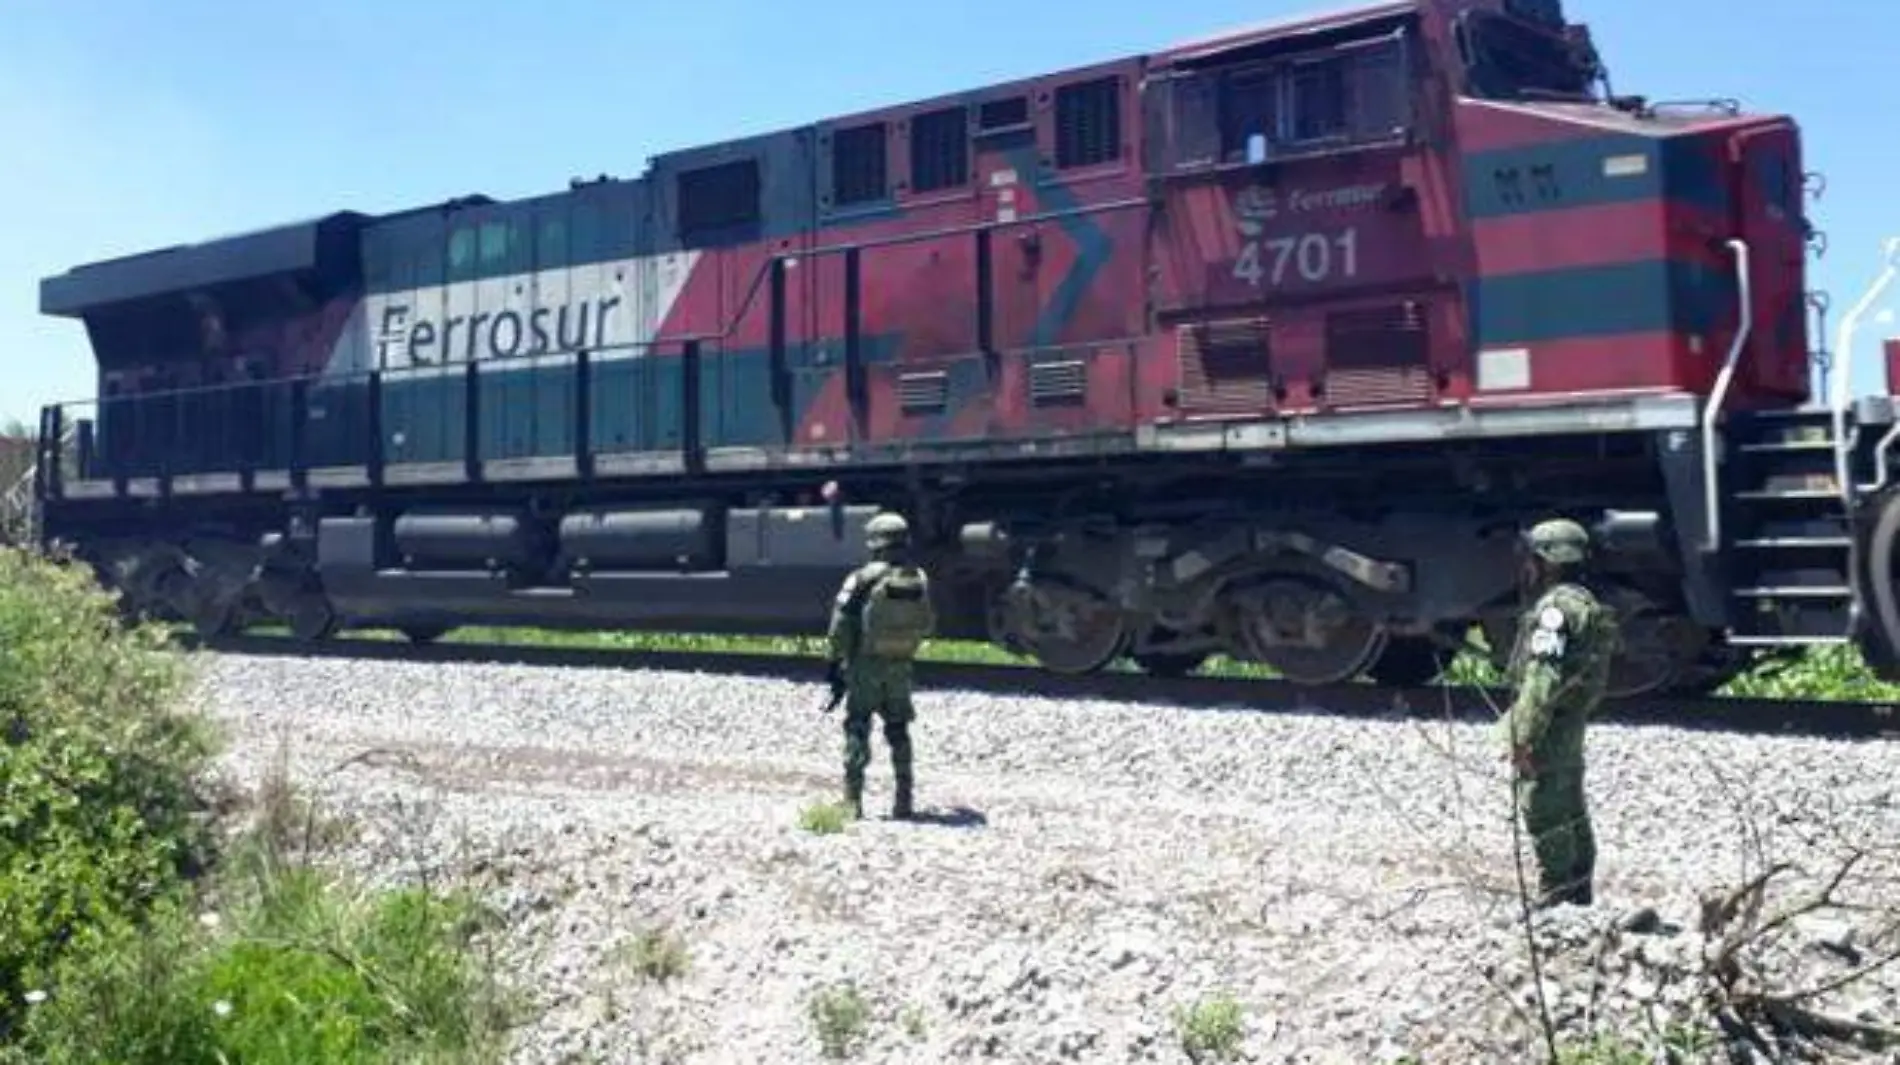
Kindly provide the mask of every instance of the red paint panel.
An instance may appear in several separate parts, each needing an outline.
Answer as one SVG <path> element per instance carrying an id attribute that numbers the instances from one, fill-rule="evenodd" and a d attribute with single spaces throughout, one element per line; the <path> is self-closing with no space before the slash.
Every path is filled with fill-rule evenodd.
<path id="1" fill-rule="evenodd" d="M 1801 217 L 1803 181 L 1799 137 L 1794 123 L 1783 120 L 1757 126 L 1729 137 L 1730 161 L 1727 169 L 1735 189 L 1741 221 L 1740 236 L 1749 244 L 1753 320 L 1747 361 L 1740 375 L 1741 394 L 1783 401 L 1806 401 L 1810 387 L 1810 359 L 1805 298 L 1806 240 Z"/>
<path id="2" fill-rule="evenodd" d="M 1052 439 L 1110 430 L 1126 431 L 1135 425 L 1136 345 L 1102 344 L 1032 358 L 1020 355 L 1003 358 L 992 429 L 994 436 L 1007 439 Z M 1080 374 L 1084 390 L 1080 397 L 1047 403 L 1035 403 L 1031 397 L 1035 362 L 1058 364 L 1081 364 L 1073 372 Z"/>
<path id="3" fill-rule="evenodd" d="M 1597 133 L 1640 132 L 1619 125 L 1598 127 L 1563 120 L 1545 104 L 1535 111 L 1520 105 L 1461 99 L 1455 107 L 1454 120 L 1459 150 L 1467 154 L 1504 149 L 1534 146 L 1570 140 Z"/>
<path id="4" fill-rule="evenodd" d="M 924 363 L 946 356 L 961 355 L 977 350 L 976 322 L 977 310 L 973 238 L 967 237 L 867 248 L 860 253 L 861 309 L 864 330 L 868 333 L 902 331 L 903 347 L 896 356 L 904 364 Z"/>
<path id="5" fill-rule="evenodd" d="M 1470 153 L 1526 147 L 1579 138 L 1618 134 L 1658 138 L 1699 133 L 1719 133 L 1741 129 L 1758 120 L 1752 117 L 1730 118 L 1691 118 L 1671 117 L 1669 121 L 1645 120 L 1582 105 L 1543 103 L 1529 105 L 1467 99 L 1457 102 L 1454 120 L 1460 151 Z"/>
<path id="6" fill-rule="evenodd" d="M 1724 352 L 1705 346 L 1701 354 L 1692 353 L 1687 338 L 1672 333 L 1659 332 L 1541 342 L 1524 346 L 1530 351 L 1530 386 L 1527 392 L 1473 392 L 1472 403 L 1483 403 L 1553 397 L 1561 394 L 1642 389 L 1680 389 L 1705 392 Z"/>
<path id="7" fill-rule="evenodd" d="M 1158 301 L 1163 309 L 1192 311 L 1214 306 L 1237 306 L 1350 295 L 1357 290 L 1399 287 L 1428 281 L 1434 264 L 1418 211 L 1404 204 L 1411 200 L 1398 154 L 1383 154 L 1352 159 L 1317 160 L 1291 169 L 1279 180 L 1254 184 L 1244 175 L 1205 182 L 1180 182 L 1171 190 L 1167 209 L 1154 226 L 1154 252 L 1163 277 Z"/>
<path id="8" fill-rule="evenodd" d="M 1667 256 L 1670 242 L 1665 224 L 1665 203 L 1654 200 L 1639 200 L 1476 220 L 1472 229 L 1479 275 L 1508 274 L 1654 259 Z"/>

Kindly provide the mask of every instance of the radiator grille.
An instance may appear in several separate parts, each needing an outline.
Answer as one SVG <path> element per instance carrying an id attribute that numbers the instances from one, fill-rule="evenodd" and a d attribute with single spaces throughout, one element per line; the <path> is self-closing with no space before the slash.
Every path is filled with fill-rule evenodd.
<path id="1" fill-rule="evenodd" d="M 1429 335 L 1424 305 L 1415 300 L 1387 305 L 1329 313 L 1326 320 L 1326 372 L 1324 386 L 1329 405 L 1415 404 L 1430 401 L 1434 393 L 1433 376 L 1429 367 Z"/>
<path id="2" fill-rule="evenodd" d="M 941 413 L 947 407 L 947 373 L 940 371 L 902 373 L 898 380 L 897 390 L 901 411 L 907 415 Z"/>
<path id="3" fill-rule="evenodd" d="M 1428 335 L 1423 305 L 1414 300 L 1396 304 L 1328 313 L 1326 320 L 1327 365 L 1338 370 L 1425 366 L 1428 358 Z"/>
<path id="4" fill-rule="evenodd" d="M 1035 363 L 1029 367 L 1029 382 L 1030 400 L 1034 406 L 1046 406 L 1080 402 L 1085 398 L 1087 378 L 1086 363 L 1081 360 L 1062 360 Z"/>
<path id="5" fill-rule="evenodd" d="M 1274 400 L 1271 359 L 1271 323 L 1266 317 L 1250 318 L 1179 326 L 1177 330 L 1179 406 L 1184 410 L 1211 412 L 1259 411 L 1270 407 Z"/>
<path id="6" fill-rule="evenodd" d="M 1349 406 L 1383 404 L 1417 404 L 1431 401 L 1433 393 L 1432 378 L 1428 371 L 1415 368 L 1380 369 L 1328 371 L 1325 379 L 1326 399 L 1331 406 Z"/>

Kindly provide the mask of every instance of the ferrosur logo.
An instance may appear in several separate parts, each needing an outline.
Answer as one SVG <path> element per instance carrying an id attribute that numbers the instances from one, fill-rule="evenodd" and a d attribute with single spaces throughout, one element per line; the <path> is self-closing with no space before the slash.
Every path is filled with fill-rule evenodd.
<path id="1" fill-rule="evenodd" d="M 1318 211 L 1358 209 L 1377 205 L 1382 201 L 1388 187 L 1386 182 L 1343 186 L 1315 191 L 1295 189 L 1282 196 L 1272 187 L 1256 185 L 1245 186 L 1235 195 L 1233 204 L 1237 227 L 1244 236 L 1259 236 L 1264 230 L 1264 224 L 1279 216 L 1283 210 L 1296 215 Z"/>

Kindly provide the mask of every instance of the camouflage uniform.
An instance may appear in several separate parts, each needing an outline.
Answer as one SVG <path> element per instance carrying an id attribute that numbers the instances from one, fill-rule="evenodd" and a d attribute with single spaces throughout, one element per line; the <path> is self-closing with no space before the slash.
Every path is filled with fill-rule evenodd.
<path id="1" fill-rule="evenodd" d="M 870 759 L 870 731 L 872 715 L 882 718 L 891 756 L 895 788 L 892 817 L 905 820 L 912 815 L 913 789 L 912 751 L 908 728 L 915 712 L 911 701 L 913 652 L 881 655 L 869 648 L 865 610 L 880 582 L 907 574 L 922 591 L 920 621 L 914 623 L 917 640 L 933 626 L 926 574 L 907 560 L 908 525 L 896 514 L 878 514 L 865 526 L 873 561 L 849 574 L 836 596 L 828 630 L 829 660 L 841 665 L 847 688 L 844 726 L 845 800 L 854 816 L 861 816 L 864 778 Z"/>
<path id="2" fill-rule="evenodd" d="M 1531 835 L 1539 870 L 1540 907 L 1567 901 L 1588 906 L 1592 900 L 1596 848 L 1584 791 L 1585 725 L 1601 701 L 1619 637 L 1613 612 L 1575 578 L 1585 559 L 1589 535 L 1578 523 L 1562 519 L 1538 523 L 1527 536 L 1527 547 L 1537 560 L 1539 595 L 1521 621 L 1510 665 L 1510 680 L 1517 693 L 1505 721 L 1515 770 L 1517 801 L 1527 834 Z"/>

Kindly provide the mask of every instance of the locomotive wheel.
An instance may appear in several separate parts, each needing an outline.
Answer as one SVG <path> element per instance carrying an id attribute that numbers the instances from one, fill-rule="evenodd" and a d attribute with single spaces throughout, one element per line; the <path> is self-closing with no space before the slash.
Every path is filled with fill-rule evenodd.
<path id="1" fill-rule="evenodd" d="M 1440 675 L 1439 648 L 1428 636 L 1394 636 L 1389 638 L 1384 650 L 1366 671 L 1373 680 L 1382 685 L 1397 687 L 1423 687 Z"/>
<path id="2" fill-rule="evenodd" d="M 1611 665 L 1604 695 L 1609 700 L 1625 700 L 1670 691 L 1691 691 L 1704 681 L 1703 657 L 1708 647 L 1709 632 L 1689 618 L 1667 610 L 1634 589 L 1619 587 L 1603 592 L 1604 600 L 1617 611 L 1623 646 Z M 1492 662 L 1501 671 L 1506 670 L 1516 637 L 1515 617 L 1488 617 L 1483 630 L 1492 647 Z"/>
<path id="3" fill-rule="evenodd" d="M 1708 632 L 1689 618 L 1664 610 L 1637 593 L 1616 591 L 1608 596 L 1620 615 L 1623 650 L 1612 662 L 1605 691 L 1607 699 L 1629 699 L 1665 691 L 1693 681 L 1708 638 Z"/>
<path id="4" fill-rule="evenodd" d="M 1229 621 L 1239 646 L 1247 656 L 1268 665 L 1296 684 L 1318 686 L 1342 683 L 1363 673 L 1384 651 L 1388 641 L 1387 630 L 1356 611 L 1351 603 L 1338 591 L 1310 578 L 1288 576 L 1249 586 L 1231 596 Z"/>
<path id="5" fill-rule="evenodd" d="M 236 608 L 232 604 L 207 598 L 200 602 L 194 610 L 191 619 L 194 630 L 199 636 L 208 639 L 230 636 L 238 629 Z"/>
<path id="6" fill-rule="evenodd" d="M 1008 641 L 1005 646 L 1020 647 L 1046 669 L 1062 675 L 1082 675 L 1101 671 L 1125 651 L 1132 633 L 1120 611 L 1111 603 L 1093 591 L 1057 580 L 1039 580 L 1022 600 L 1005 599 L 1004 622 Z"/>
<path id="7" fill-rule="evenodd" d="M 1871 615 L 1863 621 L 1863 632 L 1855 643 L 1869 667 L 1882 681 L 1900 680 L 1900 584 L 1896 584 L 1896 553 L 1900 553 L 1900 493 L 1885 492 L 1879 500 L 1876 518 L 1867 538 L 1865 571 L 1854 574 L 1855 584 L 1863 584 L 1872 609 Z"/>
<path id="8" fill-rule="evenodd" d="M 307 592 L 302 594 L 287 618 L 293 637 L 299 641 L 311 643 L 324 641 L 334 635 L 339 626 L 339 620 L 327 600 L 321 593 Z"/>
<path id="9" fill-rule="evenodd" d="M 1709 696 L 1729 682 L 1752 668 L 1756 660 L 1746 649 L 1712 643 L 1700 661 L 1684 673 L 1670 689 L 1672 693 L 1693 696 Z"/>

